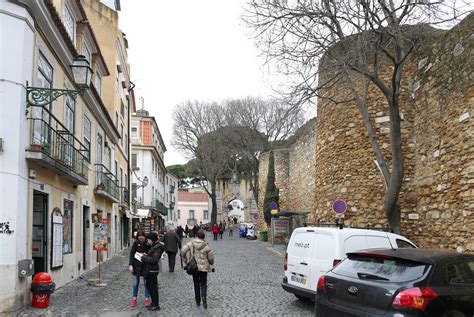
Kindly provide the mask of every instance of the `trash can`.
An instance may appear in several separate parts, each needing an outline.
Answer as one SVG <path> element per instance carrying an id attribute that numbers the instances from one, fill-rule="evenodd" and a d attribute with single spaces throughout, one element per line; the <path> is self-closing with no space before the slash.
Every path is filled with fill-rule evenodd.
<path id="1" fill-rule="evenodd" d="M 51 277 L 48 273 L 42 272 L 38 272 L 34 277 L 32 281 L 31 287 L 30 289 L 33 294 L 32 299 L 32 307 L 39 308 L 46 308 L 49 306 L 50 296 L 53 292 L 55 288 L 55 282 L 54 284 Z"/>
<path id="2" fill-rule="evenodd" d="M 268 235 L 267 231 L 261 231 L 260 234 L 260 240 L 263 241 L 268 241 Z"/>

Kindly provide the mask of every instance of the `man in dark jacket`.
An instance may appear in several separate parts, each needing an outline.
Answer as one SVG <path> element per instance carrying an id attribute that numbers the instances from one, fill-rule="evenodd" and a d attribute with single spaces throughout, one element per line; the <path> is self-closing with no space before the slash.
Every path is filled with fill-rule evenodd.
<path id="1" fill-rule="evenodd" d="M 179 249 L 181 249 L 181 240 L 177 233 L 172 229 L 171 229 L 167 231 L 168 232 L 164 235 L 164 239 L 165 251 L 167 252 L 169 263 L 169 272 L 174 272 L 176 258 L 176 254 L 177 254 Z"/>
<path id="2" fill-rule="evenodd" d="M 148 287 L 152 301 L 151 305 L 148 308 L 148 310 L 160 310 L 158 294 L 158 283 L 157 278 L 159 270 L 159 261 L 164 251 L 164 247 L 162 243 L 158 241 L 157 235 L 153 233 L 149 233 L 147 236 L 147 244 L 151 246 L 151 247 L 147 254 L 141 257 L 141 261 L 145 264 L 144 268 L 144 272 L 146 277 Z"/>

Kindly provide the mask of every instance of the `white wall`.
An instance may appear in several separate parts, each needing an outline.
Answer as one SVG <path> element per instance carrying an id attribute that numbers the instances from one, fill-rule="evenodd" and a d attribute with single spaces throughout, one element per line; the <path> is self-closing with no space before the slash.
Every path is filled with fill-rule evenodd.
<path id="1" fill-rule="evenodd" d="M 24 85 L 32 80 L 34 32 L 33 28 L 34 22 L 26 10 L 5 0 L 0 0 L 0 132 L 0 136 L 4 141 L 4 151 L 0 155 L 0 222 L 9 222 L 10 230 L 15 231 L 11 234 L 0 234 L 0 279 L 2 283 L 0 290 L 0 313 L 20 308 L 28 300 L 27 279 L 18 277 L 18 260 L 31 258 L 31 252 L 27 248 L 25 241 L 29 241 L 29 230 L 31 223 L 27 220 L 28 172 L 25 157 L 25 151 L 29 139 L 27 131 L 29 131 L 28 122 L 25 115 L 26 107 L 26 93 Z"/>

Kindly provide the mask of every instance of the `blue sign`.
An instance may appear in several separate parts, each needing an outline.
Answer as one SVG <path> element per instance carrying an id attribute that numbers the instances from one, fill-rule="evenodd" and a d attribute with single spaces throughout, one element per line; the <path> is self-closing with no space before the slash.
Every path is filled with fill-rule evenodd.
<path id="1" fill-rule="evenodd" d="M 270 210 L 274 210 L 278 209 L 278 204 L 276 202 L 272 201 L 268 204 L 268 206 Z"/>
<path id="2" fill-rule="evenodd" d="M 345 201 L 343 200 L 335 200 L 332 206 L 333 211 L 337 214 L 341 214 L 345 213 L 347 209 L 347 205 Z"/>

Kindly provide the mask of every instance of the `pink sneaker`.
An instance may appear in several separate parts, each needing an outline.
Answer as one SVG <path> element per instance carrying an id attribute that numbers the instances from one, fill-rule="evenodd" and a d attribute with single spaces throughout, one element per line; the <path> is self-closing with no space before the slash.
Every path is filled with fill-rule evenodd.
<path id="1" fill-rule="evenodd" d="M 145 304 L 143 305 L 148 307 L 150 304 L 150 303 L 149 299 L 145 299 L 144 303 Z"/>
<path id="2" fill-rule="evenodd" d="M 137 305 L 137 300 L 136 299 L 132 299 L 130 306 L 132 307 L 136 307 Z"/>

